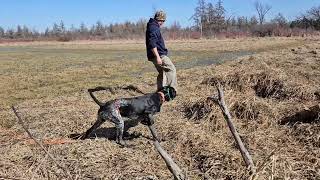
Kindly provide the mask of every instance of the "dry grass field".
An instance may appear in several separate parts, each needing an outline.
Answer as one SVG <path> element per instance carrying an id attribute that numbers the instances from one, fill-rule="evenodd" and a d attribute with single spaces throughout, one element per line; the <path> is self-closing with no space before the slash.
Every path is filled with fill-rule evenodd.
<path id="1" fill-rule="evenodd" d="M 177 66 L 179 86 L 178 96 L 174 101 L 164 104 L 161 111 L 156 118 L 156 127 L 162 139 L 161 145 L 165 148 L 190 179 L 320 179 L 320 40 L 317 36 L 312 38 L 264 38 L 221 40 L 173 41 L 167 43 L 171 58 Z M 130 147 L 122 148 L 114 142 L 115 130 L 113 124 L 107 122 L 96 131 L 95 138 L 83 140 L 74 140 L 68 137 L 73 134 L 84 132 L 95 120 L 98 107 L 92 100 L 86 90 L 98 86 L 123 86 L 132 84 L 147 92 L 154 92 L 156 75 L 153 64 L 147 61 L 143 41 L 128 41 L 98 42 L 82 41 L 62 43 L 42 42 L 0 44 L 0 179 L 69 179 L 111 179 L 173 179 L 164 162 L 153 146 L 150 133 L 144 125 L 129 121 L 125 124 L 131 127 L 128 131 L 127 141 Z M 257 172 L 254 176 L 249 174 L 221 112 L 218 106 L 205 100 L 216 93 L 214 85 L 217 80 L 224 86 L 225 98 L 236 126 L 257 167 Z M 65 170 L 55 164 L 41 148 L 30 139 L 10 108 L 11 104 L 15 106 L 33 136 L 42 142 L 54 158 Z M 100 99 L 109 100 L 114 98 L 135 96 L 140 94 L 132 91 L 120 90 L 114 94 L 104 90 L 98 94 Z"/>

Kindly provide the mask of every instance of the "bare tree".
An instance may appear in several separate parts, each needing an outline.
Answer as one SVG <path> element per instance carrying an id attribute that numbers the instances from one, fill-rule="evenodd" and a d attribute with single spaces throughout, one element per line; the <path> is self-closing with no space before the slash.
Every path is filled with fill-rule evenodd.
<path id="1" fill-rule="evenodd" d="M 279 13 L 270 21 L 275 24 L 276 24 L 281 27 L 285 27 L 287 25 L 287 21 L 285 17 L 280 13 Z"/>
<path id="2" fill-rule="evenodd" d="M 316 7 L 314 7 L 307 11 L 307 13 L 310 17 L 311 19 L 316 20 L 320 20 L 320 6 Z"/>
<path id="3" fill-rule="evenodd" d="M 258 24 L 258 20 L 257 20 L 256 16 L 252 16 L 250 19 L 250 26 L 254 26 Z"/>
<path id="4" fill-rule="evenodd" d="M 259 20 L 260 25 L 262 25 L 265 20 L 265 17 L 268 12 L 269 12 L 272 7 L 271 6 L 267 4 L 263 4 L 260 2 L 259 1 L 255 1 L 254 5 L 256 10 L 258 14 Z"/>

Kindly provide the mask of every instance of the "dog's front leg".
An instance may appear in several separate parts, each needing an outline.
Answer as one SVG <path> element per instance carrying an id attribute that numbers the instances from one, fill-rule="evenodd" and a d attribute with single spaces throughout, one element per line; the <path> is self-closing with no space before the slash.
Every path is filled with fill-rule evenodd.
<path id="1" fill-rule="evenodd" d="M 117 129 L 116 134 L 116 142 L 121 145 L 124 146 L 126 146 L 126 144 L 124 140 L 123 141 L 124 126 L 124 121 L 121 119 L 117 125 L 116 123 L 116 131 Z"/>
<path id="2" fill-rule="evenodd" d="M 83 140 L 89 137 L 90 137 L 91 133 L 95 130 L 100 126 L 101 126 L 101 124 L 105 121 L 100 117 L 99 113 L 97 119 L 97 120 L 92 127 L 85 132 L 82 136 L 81 139 Z"/>
<path id="3" fill-rule="evenodd" d="M 115 123 L 116 129 L 116 142 L 121 145 L 126 146 L 126 144 L 124 140 L 123 141 L 124 125 L 124 121 L 121 116 L 119 112 L 118 111 L 114 111 L 112 112 L 112 116 L 111 120 Z"/>

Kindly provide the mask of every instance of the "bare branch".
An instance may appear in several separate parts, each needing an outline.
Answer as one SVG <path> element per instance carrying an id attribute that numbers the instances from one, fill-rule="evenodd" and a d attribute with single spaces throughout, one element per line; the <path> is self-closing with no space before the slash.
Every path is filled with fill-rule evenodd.
<path id="1" fill-rule="evenodd" d="M 224 98 L 224 94 L 223 89 L 220 83 L 218 82 L 217 81 L 216 87 L 218 92 L 218 96 L 216 97 L 209 97 L 208 100 L 212 100 L 217 104 L 218 104 L 227 122 L 229 128 L 238 146 L 242 156 L 248 168 L 250 168 L 250 169 L 252 173 L 255 173 L 255 167 L 251 157 L 248 151 L 245 147 L 234 125 L 229 111 L 225 103 Z"/>

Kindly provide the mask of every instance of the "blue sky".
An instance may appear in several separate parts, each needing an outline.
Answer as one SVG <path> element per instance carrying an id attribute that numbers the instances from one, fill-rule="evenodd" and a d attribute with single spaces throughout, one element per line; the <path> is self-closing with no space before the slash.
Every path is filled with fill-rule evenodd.
<path id="1" fill-rule="evenodd" d="M 105 24 L 128 21 L 136 21 L 142 18 L 147 19 L 152 16 L 154 9 L 162 9 L 167 12 L 168 20 L 166 24 L 169 25 L 176 20 L 183 26 L 191 26 L 193 22 L 189 19 L 192 15 L 197 4 L 198 0 L 0 0 L 0 26 L 6 28 L 15 28 L 18 24 L 23 25 L 27 25 L 28 27 L 43 31 L 47 27 L 51 27 L 54 22 L 59 23 L 62 19 L 68 28 L 72 24 L 78 27 L 82 22 L 89 26 L 96 23 L 99 20 Z M 288 18 L 292 20 L 298 15 L 315 6 L 320 6 L 320 0 L 260 0 L 260 2 L 269 4 L 273 7 L 268 15 L 269 19 L 280 12 Z M 228 16 L 251 16 L 256 14 L 253 4 L 255 0 L 223 0 L 224 7 L 227 11 Z M 215 4 L 217 0 L 206 0 L 206 2 L 211 2 Z"/>

